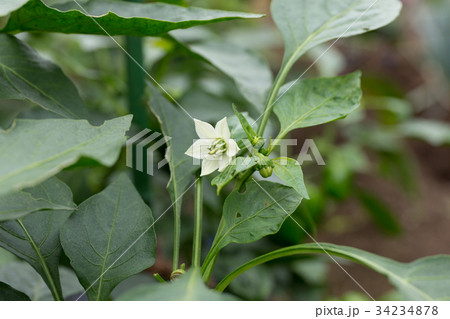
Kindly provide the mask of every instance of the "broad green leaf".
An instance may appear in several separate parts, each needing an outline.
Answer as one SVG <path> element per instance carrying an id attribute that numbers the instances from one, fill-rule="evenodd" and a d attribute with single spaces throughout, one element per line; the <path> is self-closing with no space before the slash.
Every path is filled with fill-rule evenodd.
<path id="1" fill-rule="evenodd" d="M 315 244 L 304 244 L 283 248 L 258 257 L 247 263 L 241 266 L 223 279 L 218 285 L 216 289 L 221 291 L 235 278 L 240 274 L 253 267 L 258 265 L 275 259 L 289 256 L 316 253 L 333 255 L 358 262 L 387 277 L 403 296 L 404 300 L 450 300 L 450 255 L 439 255 L 421 258 L 409 263 L 402 263 L 355 248 L 325 243 L 319 243 Z"/>
<path id="2" fill-rule="evenodd" d="M 40 57 L 32 48 L 22 41 L 13 36 L 0 33 L 0 99 L 27 100 L 38 105 L 47 110 L 66 118 L 86 118 L 87 114 L 85 106 L 72 82 L 66 77 L 59 67 L 47 60 Z"/>
<path id="3" fill-rule="evenodd" d="M 0 268 L 0 282 L 1 280 L 15 289 L 23 292 L 33 301 L 49 301 L 53 300 L 52 294 L 42 278 L 30 265 L 22 261 L 15 261 L 1 267 Z M 62 288 L 64 297 L 66 300 L 70 297 L 76 297 L 82 293 L 83 289 L 79 283 L 77 278 L 71 269 L 64 267 L 59 267 Z"/>
<path id="4" fill-rule="evenodd" d="M 55 177 L 53 177 L 35 187 L 19 191 L 0 195 L 0 221 L 20 218 L 30 213 L 42 210 L 73 210 L 77 207 L 73 202 L 72 192 L 68 186 Z"/>
<path id="5" fill-rule="evenodd" d="M 416 138 L 421 139 L 434 146 L 449 145 L 450 143 L 450 125 L 445 122 L 432 120 L 418 119 L 416 120 L 411 120 L 399 125 L 399 131 L 403 136 Z"/>
<path id="6" fill-rule="evenodd" d="M 388 24 L 394 20 L 398 15 L 402 6 L 400 0 L 338 0 L 273 0 L 271 6 L 271 10 L 273 18 L 284 39 L 285 47 L 284 64 L 292 65 L 297 59 L 310 49 L 320 44 L 330 40 L 342 38 L 364 33 L 371 30 L 377 29 Z"/>
<path id="7" fill-rule="evenodd" d="M 32 104 L 22 100 L 6 100 L 8 101 L 2 100 L 0 107 L 0 130 L 5 130 L 9 128 L 13 122 L 16 117 L 23 111 L 30 109 L 32 106 Z"/>
<path id="8" fill-rule="evenodd" d="M 226 167 L 224 171 L 223 171 L 212 180 L 211 183 L 213 186 L 217 186 L 217 194 L 219 194 L 223 187 L 231 181 L 232 181 L 235 176 L 244 171 L 257 165 L 258 161 L 256 157 L 238 157 L 233 159 L 231 163 Z"/>
<path id="9" fill-rule="evenodd" d="M 150 86 L 151 90 L 150 107 L 152 111 L 158 119 L 163 133 L 165 137 L 170 138 L 167 142 L 166 158 L 169 164 L 171 176 L 168 187 L 173 203 L 191 185 L 195 173 L 199 168 L 198 164 L 194 166 L 193 159 L 185 154 L 188 149 L 198 137 L 195 132 L 194 123 L 187 113 L 171 104 L 155 87 Z"/>
<path id="10" fill-rule="evenodd" d="M 125 140 L 125 132 L 129 129 L 132 116 L 125 116 L 107 121 L 99 127 L 91 126 L 86 120 L 54 119 L 36 120 L 22 119 L 16 120 L 12 128 L 7 131 L 0 131 L 0 180 L 0 194 L 20 190 L 21 188 L 33 186 L 54 175 L 63 169 L 75 163 L 82 157 L 90 158 L 106 166 L 112 166 L 117 159 L 122 145 Z"/>
<path id="11" fill-rule="evenodd" d="M 115 300 L 120 296 L 126 292 L 127 292 L 135 288 L 140 285 L 152 284 L 156 284 L 158 282 L 153 275 L 149 272 L 144 271 L 144 272 L 139 273 L 128 278 L 121 282 L 119 285 L 115 287 L 110 296 L 110 299 Z"/>
<path id="12" fill-rule="evenodd" d="M 2 0 L 2 1 L 0 4 L 0 17 L 4 17 L 16 10 L 22 6 L 27 2 L 30 0 Z"/>
<path id="13" fill-rule="evenodd" d="M 0 282 L 0 301 L 30 301 L 30 298 L 25 294 L 19 291 L 14 289 L 10 286 L 2 282 Z"/>
<path id="14" fill-rule="evenodd" d="M 154 230 L 152 212 L 142 199 L 132 183 L 126 175 L 120 175 L 114 182 L 101 192 L 91 197 L 79 205 L 78 209 L 65 224 L 62 229 L 60 239 L 65 253 L 69 258 L 72 266 L 76 273 L 90 300 L 106 300 L 115 286 L 125 279 L 152 266 L 155 260 L 156 248 L 156 238 Z"/>
<path id="15" fill-rule="evenodd" d="M 119 296 L 118 300 L 125 301 L 214 301 L 237 300 L 230 295 L 224 294 L 220 294 L 215 291 L 208 288 L 203 281 L 199 269 L 192 268 L 174 282 L 165 284 L 151 284 L 139 286 Z"/>
<path id="16" fill-rule="evenodd" d="M 0 247 L 0 268 L 4 265 L 17 260 L 16 256 L 8 251 Z"/>
<path id="17" fill-rule="evenodd" d="M 345 76 L 329 78 L 320 78 L 299 80 L 285 93 L 281 97 L 275 105 L 274 111 L 281 123 L 281 130 L 278 138 L 282 138 L 293 129 L 307 127 L 326 123 L 344 117 L 357 108 L 361 97 L 360 80 L 360 72 L 356 72 Z"/>
<path id="18" fill-rule="evenodd" d="M 215 249 L 221 249 L 232 242 L 241 243 L 248 243 L 253 242 L 267 235 L 276 233 L 285 219 L 295 210 L 302 200 L 296 193 L 294 189 L 280 184 L 266 181 L 254 181 L 246 184 L 246 190 L 242 193 L 236 190 L 229 195 L 226 200 L 223 208 L 222 227 L 216 235 L 215 244 Z"/>
<path id="19" fill-rule="evenodd" d="M 111 35 L 159 36 L 176 29 L 187 28 L 198 25 L 235 19 L 250 18 L 259 18 L 263 16 L 258 14 L 213 10 L 191 7 L 185 7 L 161 3 L 152 3 L 146 4 L 121 1 L 111 1 L 93 0 L 86 2 L 79 2 L 71 1 L 60 5 L 48 6 L 38 0 L 31 0 L 18 10 L 12 13 L 8 23 L 2 32 L 9 32 L 38 31 L 68 33 Z"/>
<path id="20" fill-rule="evenodd" d="M 309 199 L 305 184 L 304 185 L 303 173 L 300 165 L 295 159 L 284 157 L 280 157 L 272 160 L 274 166 L 273 173 L 277 176 L 284 182 L 289 186 L 293 188 L 304 198 Z"/>
<path id="21" fill-rule="evenodd" d="M 157 2 L 161 2 L 171 4 L 183 6 L 186 6 L 186 0 L 160 0 Z"/>
<path id="22" fill-rule="evenodd" d="M 216 257 L 220 250 L 232 242 L 237 243 L 248 243 L 256 241 L 267 235 L 276 233 L 280 228 L 285 219 L 294 211 L 301 202 L 301 198 L 293 188 L 281 184 L 264 181 L 258 181 L 254 180 L 247 183 L 245 192 L 240 193 L 238 190 L 234 190 L 227 198 L 224 204 L 222 218 L 212 246 L 208 255 L 205 260 L 203 272 L 208 267 L 210 262 Z"/>
<path id="23" fill-rule="evenodd" d="M 21 219 L 3 222 L 0 223 L 0 246 L 10 251 L 30 264 L 41 276 L 51 291 L 55 300 L 62 299 L 62 293 L 58 268 L 61 250 L 59 239 L 60 228 L 70 215 L 73 210 L 57 210 L 53 211 L 41 211 L 30 214 Z"/>
<path id="24" fill-rule="evenodd" d="M 233 44 L 215 40 L 209 41 L 185 45 L 189 50 L 199 56 L 231 78 L 235 82 L 238 89 L 246 99 L 260 110 L 262 109 L 273 79 L 272 73 L 267 62 L 255 53 L 247 49 L 237 46 Z M 182 42 L 182 36 L 178 36 L 181 32 L 176 31 L 170 34 L 178 40 Z"/>

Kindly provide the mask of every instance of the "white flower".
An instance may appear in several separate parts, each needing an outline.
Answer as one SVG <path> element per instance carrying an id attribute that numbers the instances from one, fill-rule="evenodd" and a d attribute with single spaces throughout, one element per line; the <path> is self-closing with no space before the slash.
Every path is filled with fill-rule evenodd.
<path id="1" fill-rule="evenodd" d="M 227 124 L 227 118 L 225 117 L 216 124 L 215 128 L 208 123 L 195 119 L 194 118 L 196 132 L 200 139 L 195 141 L 191 147 L 184 153 L 194 158 L 203 160 L 201 170 L 201 177 L 210 174 L 216 170 L 223 171 L 230 163 L 239 150 L 237 143 L 232 139 L 229 128 Z"/>

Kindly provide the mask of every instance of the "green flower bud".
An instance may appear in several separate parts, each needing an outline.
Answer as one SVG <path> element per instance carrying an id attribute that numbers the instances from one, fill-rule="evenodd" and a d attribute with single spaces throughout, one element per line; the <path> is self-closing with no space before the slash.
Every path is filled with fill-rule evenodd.
<path id="1" fill-rule="evenodd" d="M 270 166 L 266 166 L 262 168 L 259 170 L 259 174 L 260 173 L 262 177 L 266 178 L 271 176 L 272 174 L 273 168 Z"/>

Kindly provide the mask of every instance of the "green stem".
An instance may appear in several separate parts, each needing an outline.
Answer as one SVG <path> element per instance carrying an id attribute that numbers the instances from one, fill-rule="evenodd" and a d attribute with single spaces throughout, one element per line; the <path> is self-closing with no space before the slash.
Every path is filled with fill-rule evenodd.
<path id="1" fill-rule="evenodd" d="M 274 149 L 277 144 L 288 134 L 286 133 L 281 133 L 271 142 L 268 149 L 268 153 L 267 155 L 271 153 Z"/>
<path id="2" fill-rule="evenodd" d="M 174 238 L 173 259 L 173 271 L 177 270 L 179 265 L 179 256 L 180 248 L 181 236 L 180 238 L 181 230 L 181 203 L 178 202 L 178 200 L 181 201 L 181 199 L 179 199 L 175 202 L 174 207 Z"/>
<path id="3" fill-rule="evenodd" d="M 202 232 L 202 214 L 203 198 L 202 179 L 203 178 L 199 177 L 196 182 L 195 187 L 194 220 L 194 233 L 193 244 L 192 263 L 193 267 L 200 267 L 201 259 L 201 254 Z"/>
<path id="4" fill-rule="evenodd" d="M 202 277 L 205 283 L 209 283 L 214 267 L 218 254 L 220 251 L 216 246 L 218 239 L 217 235 L 220 234 L 224 227 L 224 223 L 222 218 L 217 229 L 215 238 L 207 255 L 202 266 L 201 271 Z"/>
<path id="5" fill-rule="evenodd" d="M 128 106 L 131 114 L 133 114 L 133 123 L 141 130 L 149 126 L 149 116 L 146 110 L 145 95 L 145 83 L 146 75 L 142 68 L 144 60 L 144 55 L 142 38 L 127 36 L 126 39 L 126 50 L 130 56 L 126 55 L 127 69 Z M 133 177 L 135 185 L 140 194 L 145 200 L 146 202 L 151 203 L 151 189 L 148 175 L 145 173 L 146 167 L 144 167 L 144 173 L 133 169 Z M 143 2 L 140 0 L 127 0 L 130 2 Z"/>
<path id="6" fill-rule="evenodd" d="M 266 126 L 271 114 L 277 97 L 280 89 L 284 83 L 289 72 L 291 68 L 294 64 L 296 60 L 295 55 L 290 56 L 292 57 L 283 64 L 281 69 L 274 81 L 274 82 L 269 93 L 269 96 L 267 100 L 264 108 L 263 115 L 262 119 L 258 126 L 257 135 L 263 136 Z"/>
<path id="7" fill-rule="evenodd" d="M 154 278 L 160 282 L 165 284 L 166 283 L 167 283 L 158 273 L 154 273 L 156 274 L 153 274 Z"/>
<path id="8" fill-rule="evenodd" d="M 202 275 L 202 277 L 205 283 L 208 284 L 209 284 L 212 274 L 218 255 L 218 252 L 210 255 L 208 260 L 206 264 L 206 258 L 205 260 L 204 269 L 202 266 L 202 270 L 204 270 L 204 272 Z"/>
<path id="9" fill-rule="evenodd" d="M 55 301 L 59 301 L 63 300 L 62 296 L 61 296 L 51 275 L 46 262 L 39 249 L 33 239 L 24 225 L 21 220 L 17 220 L 18 223 L 24 232 L 28 239 L 38 258 L 39 262 L 41 265 L 45 275 L 47 283 Z"/>

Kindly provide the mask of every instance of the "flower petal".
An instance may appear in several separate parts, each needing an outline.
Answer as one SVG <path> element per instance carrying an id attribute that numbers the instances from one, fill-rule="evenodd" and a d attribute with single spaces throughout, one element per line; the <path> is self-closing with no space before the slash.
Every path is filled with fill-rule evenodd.
<path id="1" fill-rule="evenodd" d="M 213 126 L 210 124 L 206 122 L 201 121 L 196 119 L 194 119 L 195 127 L 195 129 L 199 138 L 204 139 L 202 138 L 211 139 L 215 139 L 216 137 L 215 131 Z"/>
<path id="2" fill-rule="evenodd" d="M 219 172 L 221 172 L 231 163 L 232 159 L 232 158 L 227 156 L 223 156 L 221 160 L 219 162 Z"/>
<path id="3" fill-rule="evenodd" d="M 231 139 L 230 138 L 227 142 L 228 145 L 227 154 L 230 158 L 231 157 L 235 156 L 240 149 L 239 148 L 235 140 Z"/>
<path id="4" fill-rule="evenodd" d="M 215 159 L 213 160 L 208 159 L 204 159 L 202 163 L 201 174 L 201 176 L 209 175 L 210 174 L 219 168 L 219 161 Z"/>
<path id="5" fill-rule="evenodd" d="M 187 155 L 197 159 L 202 159 L 206 157 L 208 155 L 210 146 L 214 140 L 212 139 L 197 139 L 193 144 L 185 153 Z"/>
<path id="6" fill-rule="evenodd" d="M 225 140 L 225 141 L 229 140 L 231 135 L 230 132 L 227 122 L 227 118 L 225 116 L 223 119 L 216 123 L 215 131 L 216 137 L 219 137 Z"/>

